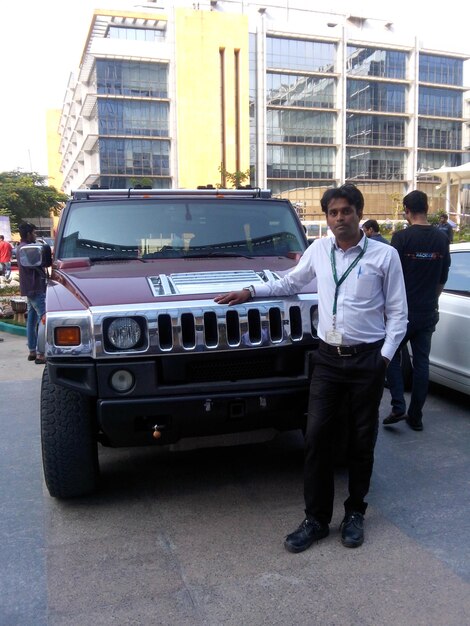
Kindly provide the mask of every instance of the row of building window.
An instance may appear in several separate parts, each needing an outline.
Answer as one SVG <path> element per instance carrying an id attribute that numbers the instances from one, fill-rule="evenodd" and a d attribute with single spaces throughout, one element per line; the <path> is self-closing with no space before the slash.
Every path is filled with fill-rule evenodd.
<path id="1" fill-rule="evenodd" d="M 267 153 L 267 173 L 269 179 L 289 179 L 294 180 L 297 187 L 301 183 L 296 179 L 318 179 L 328 180 L 336 178 L 335 167 L 336 152 L 334 148 L 324 148 L 285 146 L 268 146 Z M 362 148 L 347 148 L 345 164 L 347 180 L 369 180 L 398 181 L 405 180 L 406 152 L 394 150 Z M 420 169 L 436 169 L 444 165 L 456 166 L 461 164 L 461 154 L 452 153 L 437 153 L 420 151 L 418 159 Z"/>
<path id="2" fill-rule="evenodd" d="M 335 104 L 336 90 L 336 83 L 334 78 L 277 73 L 273 72 L 268 72 L 266 78 L 266 99 L 268 105 L 287 106 L 294 106 L 308 108 L 312 107 L 321 108 L 334 108 Z"/>
<path id="3" fill-rule="evenodd" d="M 97 59 L 95 80 L 98 96 L 97 110 L 99 134 L 100 167 L 102 181 L 143 176 L 157 177 L 164 187 L 170 179 L 170 142 L 166 140 L 105 138 L 109 135 L 169 137 L 169 102 L 126 99 L 126 96 L 168 98 L 168 68 L 166 64 Z M 335 100 L 335 78 L 267 71 L 267 163 L 268 177 L 274 180 L 291 179 L 299 183 L 304 179 L 334 180 L 336 158 L 335 137 L 337 122 L 336 112 L 306 110 L 312 108 L 333 109 Z M 370 149 L 375 146 L 405 147 L 408 118 L 354 113 L 349 111 L 346 120 L 346 141 L 349 146 L 365 146 L 361 148 L 347 147 L 346 178 L 353 180 L 404 180 L 406 151 Z M 349 110 L 406 113 L 406 85 L 350 77 L 347 82 L 347 106 Z M 319 68 L 331 68 L 332 44 L 270 38 L 270 63 L 281 63 L 276 55 L 284 57 L 285 68 L 305 70 L 304 60 L 310 55 L 317 55 Z M 404 66 L 401 54 L 379 54 L 377 50 L 349 46 L 350 74 L 360 76 L 398 77 Z M 419 147 L 431 150 L 457 150 L 461 147 L 462 125 L 458 122 L 420 118 L 418 136 Z M 419 112 L 424 115 L 462 117 L 462 97 L 459 92 L 442 88 L 420 87 Z M 460 154 L 420 151 L 419 165 L 427 170 L 444 164 L 461 164 Z M 454 65 L 435 66 L 428 60 L 428 73 L 447 72 L 449 84 L 457 76 Z M 329 147 L 278 145 L 283 144 L 330 144 Z M 251 136 L 255 137 L 253 106 Z M 107 99 L 105 95 L 122 96 L 122 99 Z M 254 104 L 254 89 L 250 93 Z"/>
<path id="4" fill-rule="evenodd" d="M 335 79 L 296 75 L 286 75 L 268 71 L 267 77 L 266 98 L 267 106 L 278 106 L 312 108 L 335 108 L 336 88 Z M 407 85 L 356 79 L 347 79 L 347 108 L 355 110 L 400 113 L 406 113 Z M 462 117 L 462 94 L 453 90 L 435 87 L 421 86 L 419 90 L 419 99 L 418 110 L 419 114 L 447 117 Z"/>
<path id="5" fill-rule="evenodd" d="M 169 137 L 169 102 L 159 102 L 132 100 L 98 99 L 98 126 L 100 135 L 123 135 Z"/>
<path id="6" fill-rule="evenodd" d="M 406 79 L 406 68 L 407 56 L 405 52 L 373 48 L 366 48 L 347 45 L 346 72 L 351 75 L 368 77 L 369 76 L 385 78 L 402 79 Z"/>
<path id="7" fill-rule="evenodd" d="M 335 43 L 268 36 L 266 40 L 266 59 L 268 68 L 317 72 L 337 72 L 341 71 L 336 65 L 336 47 Z M 375 47 L 363 47 L 348 45 L 346 53 L 346 71 L 348 75 L 363 77 L 373 77 L 405 80 L 407 76 L 408 53 L 404 51 L 393 50 Z M 419 80 L 423 82 L 461 86 L 463 79 L 463 60 L 459 59 L 421 53 L 419 57 Z"/>
<path id="8" fill-rule="evenodd" d="M 460 87 L 463 83 L 463 61 L 447 57 L 443 57 L 421 53 L 419 57 L 419 80 L 423 82 L 454 85 Z"/>
<path id="9" fill-rule="evenodd" d="M 168 64 L 133 61 L 96 59 L 96 87 L 98 95 L 102 94 L 117 95 L 126 95 L 142 97 L 168 98 Z"/>
<path id="10" fill-rule="evenodd" d="M 106 175 L 143 176 L 170 176 L 170 141 L 158 140 L 130 139 L 113 139 L 101 138 L 99 142 L 100 170 L 101 174 Z"/>
<path id="11" fill-rule="evenodd" d="M 332 144 L 336 143 L 336 114 L 323 112 L 300 110 L 268 109 L 266 117 L 267 131 L 267 142 L 272 143 L 309 143 Z M 404 147 L 406 143 L 407 119 L 389 116 L 348 113 L 346 120 L 346 143 L 350 145 L 389 146 Z M 462 125 L 458 122 L 442 120 L 420 119 L 418 126 L 418 145 L 422 148 L 450 150 L 461 150 L 462 134 Z"/>
<path id="12" fill-rule="evenodd" d="M 152 42 L 165 40 L 166 31 L 162 30 L 145 28 L 140 28 L 117 26 L 109 26 L 106 36 L 106 38 L 135 41 L 147 41 Z"/>

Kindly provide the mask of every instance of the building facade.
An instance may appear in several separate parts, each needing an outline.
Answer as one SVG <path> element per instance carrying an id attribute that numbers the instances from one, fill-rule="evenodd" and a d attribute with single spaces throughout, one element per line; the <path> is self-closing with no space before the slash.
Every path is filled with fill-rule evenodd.
<path id="1" fill-rule="evenodd" d="M 226 186 L 232 174 L 250 175 L 250 184 L 271 189 L 277 195 L 290 198 L 303 219 L 318 219 L 321 215 L 319 199 L 327 187 L 353 181 L 365 194 L 368 217 L 401 217 L 401 197 L 412 188 L 421 188 L 432 197 L 432 210 L 442 209 L 444 200 L 428 171 L 444 165 L 454 167 L 470 160 L 468 103 L 464 98 L 464 67 L 469 55 L 424 48 L 415 37 L 400 36 L 393 23 L 363 17 L 305 10 L 302 0 L 272 1 L 268 4 L 215 0 L 198 2 L 149 2 L 135 10 L 95 10 L 78 73 L 70 79 L 59 124 L 63 191 L 94 185 L 125 188 L 140 185 L 160 188 L 195 187 L 202 184 Z M 451 196 L 450 203 L 457 204 L 459 199 Z"/>

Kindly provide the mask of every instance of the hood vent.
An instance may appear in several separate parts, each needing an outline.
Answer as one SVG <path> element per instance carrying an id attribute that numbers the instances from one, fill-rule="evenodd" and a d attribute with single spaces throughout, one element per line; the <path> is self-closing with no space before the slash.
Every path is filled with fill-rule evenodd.
<path id="1" fill-rule="evenodd" d="M 218 293 L 242 289 L 249 285 L 253 285 L 256 289 L 256 285 L 263 284 L 269 280 L 278 280 L 279 276 L 275 273 L 269 270 L 265 270 L 258 272 L 251 270 L 236 271 L 196 272 L 191 273 L 163 274 L 147 278 L 154 297 L 173 295 L 195 295 L 205 293 Z"/>

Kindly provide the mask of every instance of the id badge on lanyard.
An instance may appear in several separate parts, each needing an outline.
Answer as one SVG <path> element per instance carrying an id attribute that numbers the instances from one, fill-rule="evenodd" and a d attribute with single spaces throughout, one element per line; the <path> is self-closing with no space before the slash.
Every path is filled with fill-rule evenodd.
<path id="1" fill-rule="evenodd" d="M 336 328 L 337 303 L 340 285 L 344 282 L 354 268 L 355 268 L 359 261 L 364 255 L 367 248 L 368 240 L 365 238 L 364 246 L 359 254 L 339 279 L 338 280 L 336 269 L 336 263 L 334 251 L 334 244 L 332 244 L 330 258 L 334 280 L 336 285 L 333 305 L 332 318 L 332 329 L 326 332 L 326 343 L 333 345 L 342 345 L 343 338 L 341 333 Z"/>

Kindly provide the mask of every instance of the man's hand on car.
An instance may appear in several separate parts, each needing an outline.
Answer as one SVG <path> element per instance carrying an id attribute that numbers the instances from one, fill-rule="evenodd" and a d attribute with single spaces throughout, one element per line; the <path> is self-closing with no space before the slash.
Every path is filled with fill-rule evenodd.
<path id="1" fill-rule="evenodd" d="M 246 303 L 251 297 L 251 292 L 247 289 L 241 289 L 243 290 L 229 292 L 229 293 L 219 295 L 214 298 L 214 301 L 219 304 L 228 304 L 229 306 Z"/>

